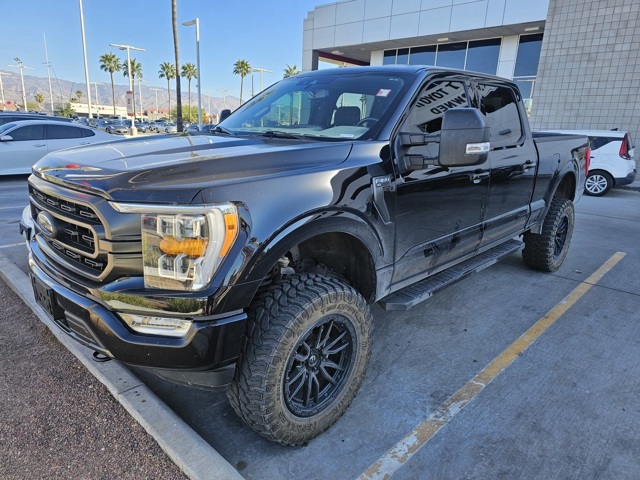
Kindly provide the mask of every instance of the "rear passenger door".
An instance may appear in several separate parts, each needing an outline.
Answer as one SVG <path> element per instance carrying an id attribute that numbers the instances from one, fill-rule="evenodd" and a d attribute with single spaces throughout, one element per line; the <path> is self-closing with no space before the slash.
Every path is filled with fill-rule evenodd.
<path id="1" fill-rule="evenodd" d="M 0 142 L 0 174 L 23 174 L 30 173 L 32 165 L 45 155 L 47 154 L 47 146 L 44 137 L 44 126 L 41 124 L 20 126 L 5 133 L 13 139 Z"/>
<path id="2" fill-rule="evenodd" d="M 475 88 L 474 105 L 481 111 L 490 130 L 491 150 L 489 154 L 489 163 L 491 171 L 488 202 L 485 213 L 485 228 L 481 246 L 495 244 L 522 231 L 530 214 L 530 202 L 536 173 L 538 157 L 534 144 L 526 127 L 525 114 L 519 93 L 510 85 L 483 79 L 477 79 L 473 82 Z"/>

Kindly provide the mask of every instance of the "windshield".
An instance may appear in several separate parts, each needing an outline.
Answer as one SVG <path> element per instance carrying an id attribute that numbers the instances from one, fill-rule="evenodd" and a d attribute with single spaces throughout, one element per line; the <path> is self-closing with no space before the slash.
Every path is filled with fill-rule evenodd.
<path id="1" fill-rule="evenodd" d="M 306 137 L 327 140 L 346 141 L 371 138 L 384 123 L 402 96 L 409 82 L 404 75 L 365 72 L 310 75 L 288 78 L 272 86 L 248 102 L 220 124 L 226 130 L 236 135 L 267 134 L 267 136 L 298 137 Z"/>

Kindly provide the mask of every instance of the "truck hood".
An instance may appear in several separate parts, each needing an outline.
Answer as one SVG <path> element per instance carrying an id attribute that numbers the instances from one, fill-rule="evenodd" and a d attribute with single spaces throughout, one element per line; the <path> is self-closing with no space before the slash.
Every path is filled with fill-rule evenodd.
<path id="1" fill-rule="evenodd" d="M 326 168 L 345 162 L 352 147 L 351 143 L 312 142 L 256 137 L 201 136 L 169 136 L 140 138 L 106 142 L 84 147 L 79 147 L 52 152 L 44 157 L 34 165 L 32 173 L 48 181 L 75 189 L 99 195 L 110 200 L 151 203 L 189 203 L 202 188 L 231 183 L 249 182 L 254 179 Z"/>

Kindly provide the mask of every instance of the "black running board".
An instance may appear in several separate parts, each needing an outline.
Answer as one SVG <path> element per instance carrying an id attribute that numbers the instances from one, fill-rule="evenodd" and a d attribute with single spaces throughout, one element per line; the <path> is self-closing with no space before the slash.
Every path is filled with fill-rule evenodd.
<path id="1" fill-rule="evenodd" d="M 430 277 L 408 286 L 381 299 L 379 303 L 386 310 L 407 310 L 427 299 L 435 293 L 473 273 L 478 272 L 498 262 L 501 258 L 522 248 L 524 244 L 516 239 L 505 243 Z"/>

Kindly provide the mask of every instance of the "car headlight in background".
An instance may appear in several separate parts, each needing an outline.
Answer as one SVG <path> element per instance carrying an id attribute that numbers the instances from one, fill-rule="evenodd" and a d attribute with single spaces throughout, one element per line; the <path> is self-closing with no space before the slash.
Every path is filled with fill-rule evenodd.
<path id="1" fill-rule="evenodd" d="M 228 253 L 238 234 L 238 215 L 235 206 L 227 203 L 223 204 L 196 206 L 160 206 L 123 204 L 112 202 L 111 205 L 118 211 L 124 213 L 141 213 L 142 244 L 145 287 L 178 290 L 196 291 L 205 288 Z"/>

